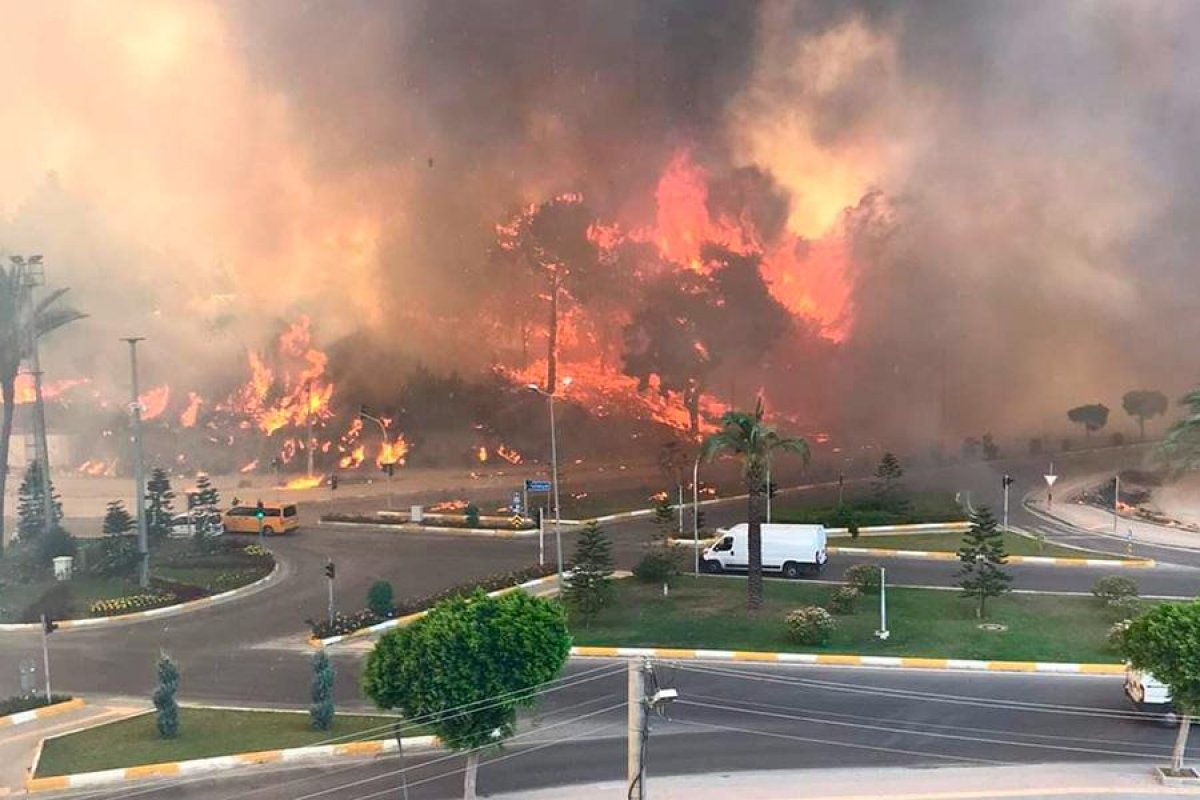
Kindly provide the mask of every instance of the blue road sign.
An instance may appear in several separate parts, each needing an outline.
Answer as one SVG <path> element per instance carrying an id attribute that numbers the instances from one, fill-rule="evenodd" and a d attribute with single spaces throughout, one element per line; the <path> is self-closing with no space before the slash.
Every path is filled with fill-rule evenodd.
<path id="1" fill-rule="evenodd" d="M 550 492 L 552 487 L 550 481 L 540 480 L 527 480 L 525 482 L 526 491 L 531 492 Z"/>

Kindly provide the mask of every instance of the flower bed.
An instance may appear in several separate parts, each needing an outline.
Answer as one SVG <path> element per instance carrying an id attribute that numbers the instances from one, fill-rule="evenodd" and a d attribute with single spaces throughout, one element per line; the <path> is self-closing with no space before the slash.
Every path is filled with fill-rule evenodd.
<path id="1" fill-rule="evenodd" d="M 556 567 L 550 564 L 532 566 L 456 585 L 429 595 L 403 600 L 396 604 L 389 616 L 382 616 L 368 609 L 346 614 L 335 614 L 333 621 L 306 619 L 313 636 L 321 639 L 347 634 L 392 618 L 399 617 L 425 610 L 448 598 L 472 594 L 476 589 L 489 592 L 517 585 L 556 573 Z"/>
<path id="2" fill-rule="evenodd" d="M 173 604 L 177 601 L 176 595 L 171 593 L 164 594 L 145 594 L 133 595 L 97 601 L 89 605 L 89 615 L 95 617 L 111 616 L 134 613 Z"/>

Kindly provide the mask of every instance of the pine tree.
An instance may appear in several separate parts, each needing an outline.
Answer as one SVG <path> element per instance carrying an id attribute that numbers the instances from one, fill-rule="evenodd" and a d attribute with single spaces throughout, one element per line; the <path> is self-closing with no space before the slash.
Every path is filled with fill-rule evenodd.
<path id="1" fill-rule="evenodd" d="M 892 452 L 885 452 L 874 474 L 875 478 L 873 489 L 876 501 L 879 507 L 883 509 L 898 509 L 902 504 L 902 487 L 900 483 L 904 471 L 897 457 Z"/>
<path id="2" fill-rule="evenodd" d="M 311 725 L 314 730 L 328 730 L 332 725 L 335 713 L 333 699 L 334 669 L 324 650 L 317 650 L 312 659 L 311 704 L 309 709 Z"/>
<path id="3" fill-rule="evenodd" d="M 197 541 L 203 541 L 205 537 L 216 532 L 214 528 L 219 525 L 220 513 L 219 507 L 220 501 L 218 491 L 212 484 L 207 474 L 201 472 L 197 477 L 195 489 L 195 503 L 193 511 Z"/>
<path id="4" fill-rule="evenodd" d="M 107 536 L 117 536 L 129 533 L 136 525 L 135 520 L 124 507 L 123 501 L 118 500 L 108 502 L 103 524 L 103 533 Z"/>
<path id="5" fill-rule="evenodd" d="M 668 546 L 668 540 L 676 529 L 675 507 L 671 504 L 667 491 L 655 495 L 655 503 L 653 518 L 656 529 L 655 540 L 654 544 Z"/>
<path id="6" fill-rule="evenodd" d="M 179 677 L 178 668 L 166 653 L 160 653 L 157 664 L 158 686 L 153 695 L 152 700 L 156 710 L 156 726 L 161 738 L 174 738 L 178 735 L 179 723 L 178 707 L 175 698 Z"/>
<path id="7" fill-rule="evenodd" d="M 155 467 L 147 484 L 145 504 L 148 533 L 153 543 L 159 543 L 169 535 L 173 511 L 172 505 L 175 495 L 172 490 L 169 477 L 166 471 L 160 467 Z"/>
<path id="8" fill-rule="evenodd" d="M 586 523 L 577 540 L 575 551 L 563 591 L 563 600 L 582 616 L 586 624 L 610 600 L 613 563 L 610 541 L 597 522 L 593 520 Z"/>
<path id="9" fill-rule="evenodd" d="M 101 575 L 126 576 L 139 563 L 140 555 L 133 537 L 128 534 L 135 526 L 135 521 L 125 508 L 122 501 L 117 500 L 108 502 L 102 528 L 104 535 L 101 540 L 98 559 L 90 568 Z"/>
<path id="10" fill-rule="evenodd" d="M 984 618 L 986 598 L 999 596 L 1008 591 L 1012 578 L 1003 568 L 1007 561 L 1003 537 L 989 508 L 984 505 L 971 514 L 971 525 L 958 552 L 961 563 L 960 572 L 960 585 L 964 596 L 978 599 L 977 618 Z"/>
<path id="11" fill-rule="evenodd" d="M 21 541 L 31 541 L 44 531 L 44 495 L 40 463 L 36 461 L 29 465 L 18 491 L 18 512 L 17 535 Z M 57 526 L 61 523 L 63 516 L 61 500 L 51 481 L 52 506 L 54 517 L 53 523 Z"/>

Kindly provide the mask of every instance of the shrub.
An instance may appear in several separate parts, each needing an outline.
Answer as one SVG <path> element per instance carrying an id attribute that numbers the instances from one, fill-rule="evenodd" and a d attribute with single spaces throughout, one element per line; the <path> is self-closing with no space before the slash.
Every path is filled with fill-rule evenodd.
<path id="1" fill-rule="evenodd" d="M 156 711 L 156 726 L 161 738 L 174 738 L 178 735 L 179 725 L 178 707 L 175 698 L 178 685 L 179 675 L 176 664 L 163 652 L 157 662 L 158 687 L 153 694 L 152 701 Z"/>
<path id="2" fill-rule="evenodd" d="M 475 503 L 470 503 L 465 508 L 464 515 L 467 526 L 473 528 L 478 527 L 480 523 L 480 513 L 479 508 Z"/>
<path id="3" fill-rule="evenodd" d="M 56 620 L 67 619 L 73 616 L 75 601 L 73 586 L 70 582 L 57 582 L 50 588 L 42 594 L 43 595 L 20 612 L 20 621 L 28 623 L 38 622 L 43 614 L 48 618 Z"/>
<path id="4" fill-rule="evenodd" d="M 1092 594 L 1103 603 L 1110 604 L 1115 600 L 1125 597 L 1138 597 L 1138 587 L 1136 581 L 1130 577 L 1119 575 L 1105 575 L 1096 580 L 1092 588 Z"/>
<path id="5" fill-rule="evenodd" d="M 632 571 L 635 578 L 645 583 L 661 583 L 669 581 L 677 572 L 677 562 L 675 553 L 664 548 L 657 548 L 645 554 Z"/>
<path id="6" fill-rule="evenodd" d="M 855 602 L 863 596 L 861 591 L 857 588 L 853 586 L 843 586 L 838 588 L 832 593 L 829 603 L 829 610 L 835 614 L 850 614 L 854 613 Z"/>
<path id="7" fill-rule="evenodd" d="M 377 616 L 383 618 L 389 617 L 393 613 L 394 595 L 393 589 L 389 581 L 377 580 L 370 585 L 367 594 L 367 608 Z"/>
<path id="8" fill-rule="evenodd" d="M 71 700 L 73 696 L 67 695 L 51 694 L 51 702 L 47 704 L 44 692 L 13 696 L 0 700 L 0 717 L 40 708 L 50 704 L 54 704 Z"/>
<path id="9" fill-rule="evenodd" d="M 847 586 L 853 587 L 863 594 L 875 594 L 879 592 L 881 583 L 881 569 L 879 565 L 873 564 L 858 564 L 850 567 L 846 570 L 844 576 Z"/>
<path id="10" fill-rule="evenodd" d="M 1130 595 L 1125 595 L 1108 601 L 1107 608 L 1112 617 L 1119 621 L 1128 621 L 1132 620 L 1141 614 L 1144 609 L 1142 603 L 1138 597 Z"/>
<path id="11" fill-rule="evenodd" d="M 794 643 L 809 645 L 819 645 L 827 643 L 836 627 L 836 622 L 833 616 L 823 608 L 813 605 L 801 607 L 790 612 L 785 619 L 789 636 Z"/>
<path id="12" fill-rule="evenodd" d="M 335 713 L 332 691 L 335 677 L 334 669 L 327 656 L 324 649 L 319 649 L 312 657 L 311 702 L 309 709 L 311 727 L 315 730 L 328 730 L 332 726 Z"/>
<path id="13" fill-rule="evenodd" d="M 52 559 L 61 556 L 75 556 L 77 548 L 75 538 L 62 528 L 56 524 L 49 532 L 49 534 L 37 537 L 35 543 L 39 561 L 47 565 L 52 564 Z"/>
<path id="14" fill-rule="evenodd" d="M 470 595 L 477 589 L 489 592 L 521 584 L 527 581 L 548 576 L 557 572 L 554 564 L 532 565 L 532 566 L 449 587 L 433 594 L 403 600 L 394 604 L 394 615 L 401 616 L 429 609 L 443 600 L 453 597 Z M 344 635 L 380 622 L 385 621 L 368 608 L 348 614 L 336 613 L 331 624 L 327 618 L 316 620 L 312 618 L 305 620 L 314 636 L 322 639 L 337 635 Z"/>
<path id="15" fill-rule="evenodd" d="M 271 552 L 261 545 L 256 543 L 244 546 L 241 551 L 246 555 L 257 558 L 269 557 Z"/>
<path id="16" fill-rule="evenodd" d="M 1124 637 L 1129 628 L 1132 623 L 1131 619 L 1125 619 L 1112 624 L 1107 633 L 1106 638 L 1107 642 L 1111 648 L 1119 652 L 1123 650 Z"/>

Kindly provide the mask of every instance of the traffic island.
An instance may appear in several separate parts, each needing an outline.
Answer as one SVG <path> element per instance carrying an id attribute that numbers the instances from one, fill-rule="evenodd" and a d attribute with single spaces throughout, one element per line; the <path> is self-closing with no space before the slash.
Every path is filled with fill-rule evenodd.
<path id="1" fill-rule="evenodd" d="M 33 791 L 61 790 L 104 785 L 133 780 L 193 774 L 251 765 L 340 756 L 366 757 L 397 751 L 396 731 L 403 731 L 405 749 L 433 746 L 436 742 L 423 728 L 406 724 L 397 716 L 338 714 L 330 731 L 312 730 L 307 712 L 270 710 L 181 707 L 179 736 L 171 740 L 158 737 L 153 712 L 45 739 L 26 789 Z"/>
<path id="2" fill-rule="evenodd" d="M 874 634 L 880 626 L 878 595 L 866 595 L 855 600 L 852 614 L 835 614 L 836 626 L 826 643 L 802 646 L 790 640 L 784 620 L 789 612 L 805 605 L 832 606 L 836 586 L 782 581 L 766 581 L 762 608 L 752 613 L 746 609 L 746 581 L 707 576 L 674 578 L 665 598 L 661 585 L 625 580 L 613 583 L 610 605 L 587 621 L 574 614 L 570 623 L 575 644 L 584 651 L 590 648 L 658 648 L 738 652 L 814 654 L 831 659 L 867 656 L 986 662 L 1097 664 L 1120 670 L 1118 654 L 1107 643 L 1113 613 L 1095 598 L 1048 594 L 1011 594 L 988 601 L 986 623 L 1007 626 L 1006 631 L 980 630 L 974 602 L 951 592 L 928 589 L 889 587 L 887 591 L 888 639 L 882 640 Z"/>
<path id="3" fill-rule="evenodd" d="M 1174 788 L 1195 788 L 1200 787 L 1200 774 L 1194 768 L 1185 768 L 1177 771 L 1167 767 L 1156 767 L 1155 774 L 1158 782 L 1164 786 Z"/>

